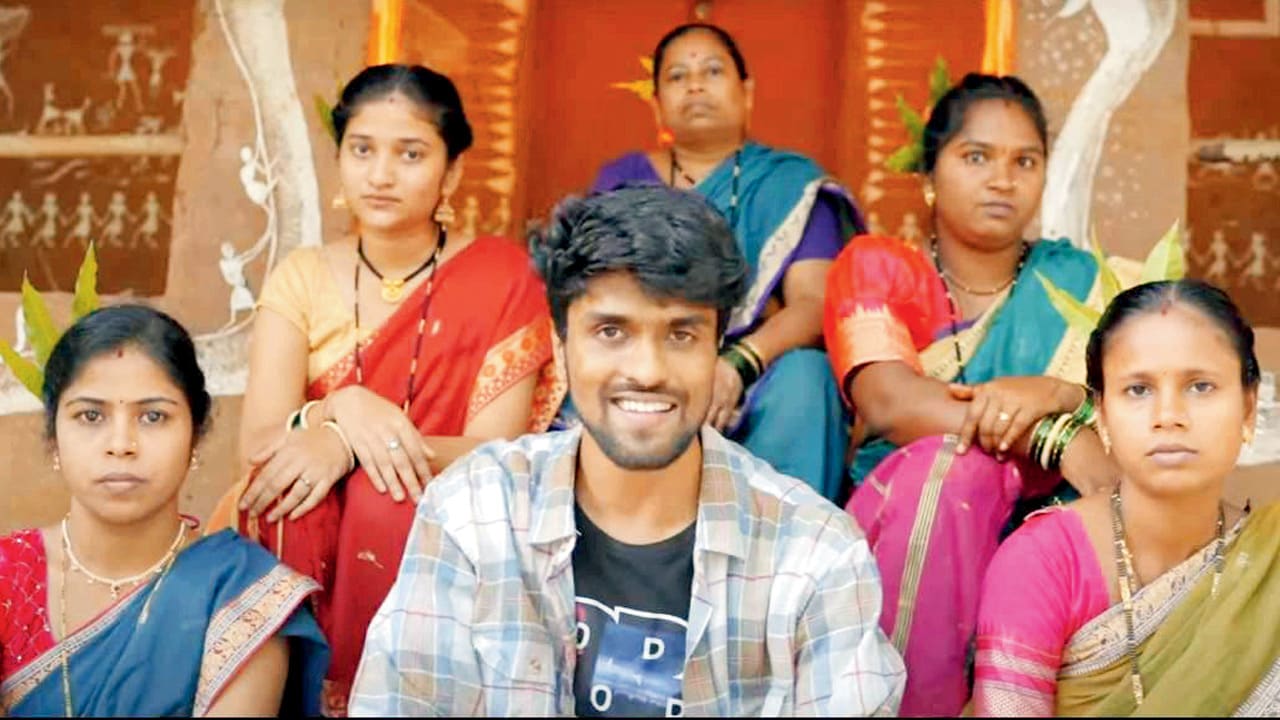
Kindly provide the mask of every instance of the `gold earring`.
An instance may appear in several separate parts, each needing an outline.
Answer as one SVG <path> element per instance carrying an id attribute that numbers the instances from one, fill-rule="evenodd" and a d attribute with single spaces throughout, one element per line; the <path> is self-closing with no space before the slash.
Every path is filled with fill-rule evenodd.
<path id="1" fill-rule="evenodd" d="M 934 207 L 936 200 L 936 191 L 930 186 L 926 186 L 923 190 L 924 199 L 927 206 L 931 209 Z"/>
<path id="2" fill-rule="evenodd" d="M 434 213 L 434 220 L 439 224 L 446 227 L 454 223 L 456 219 L 455 211 L 449 202 L 449 198 L 446 194 L 441 199 Z"/>
<path id="3" fill-rule="evenodd" d="M 340 192 L 336 194 L 331 202 L 331 207 L 334 209 L 346 209 L 348 205 L 344 194 Z"/>
<path id="4" fill-rule="evenodd" d="M 1242 436 L 1243 438 L 1243 443 L 1247 446 L 1251 446 L 1253 442 L 1255 433 L 1255 428 L 1252 426 L 1247 424 L 1243 426 Z"/>
<path id="5" fill-rule="evenodd" d="M 59 455 L 55 454 L 52 459 L 52 469 L 56 472 L 60 472 L 61 470 L 60 460 Z"/>
<path id="6" fill-rule="evenodd" d="M 1099 437 L 1104 447 L 1104 450 L 1107 455 L 1111 455 L 1111 442 L 1107 432 L 1103 426 L 1099 425 L 1097 429 Z"/>
<path id="7" fill-rule="evenodd" d="M 198 470 L 200 468 L 201 464 L 200 458 L 198 452 L 193 452 L 191 458 L 189 465 L 189 469 L 192 471 Z"/>

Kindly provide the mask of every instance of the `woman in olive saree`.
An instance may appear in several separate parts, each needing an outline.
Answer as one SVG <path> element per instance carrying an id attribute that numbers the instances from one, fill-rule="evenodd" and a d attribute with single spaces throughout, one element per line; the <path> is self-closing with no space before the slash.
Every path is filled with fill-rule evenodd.
<path id="1" fill-rule="evenodd" d="M 1036 513 L 999 548 L 986 577 L 979 608 L 974 700 L 976 714 L 1005 716 L 1252 715 L 1280 713 L 1280 504 L 1237 513 L 1223 499 L 1223 488 L 1244 440 L 1251 435 L 1258 370 L 1250 331 L 1221 291 L 1193 281 L 1149 283 L 1119 295 L 1090 341 L 1089 379 L 1102 404 L 1100 420 L 1124 477 L 1117 491 Z"/>

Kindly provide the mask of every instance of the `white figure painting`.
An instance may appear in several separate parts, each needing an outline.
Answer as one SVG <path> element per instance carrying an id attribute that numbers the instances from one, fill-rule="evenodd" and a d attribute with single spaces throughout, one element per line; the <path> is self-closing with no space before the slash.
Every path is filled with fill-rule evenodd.
<path id="1" fill-rule="evenodd" d="M 148 249 L 160 249 L 157 239 L 162 223 L 167 224 L 169 220 L 163 216 L 161 205 L 154 191 L 149 191 L 145 197 L 141 214 L 141 220 L 130 240 L 129 245 L 130 249 L 137 249 L 140 238 Z"/>
<path id="2" fill-rule="evenodd" d="M 1195 259 L 1201 266 L 1205 267 L 1204 274 L 1205 279 L 1220 285 L 1226 285 L 1227 275 L 1230 262 L 1230 248 L 1221 229 L 1214 229 L 1213 238 L 1205 255 L 1196 255 Z"/>
<path id="3" fill-rule="evenodd" d="M 126 226 L 134 218 L 128 211 L 124 192 L 114 191 L 104 215 L 104 219 L 101 229 L 101 234 L 103 245 L 109 247 L 124 248 L 124 235 Z"/>
<path id="4" fill-rule="evenodd" d="M 20 191 L 15 190 L 7 203 L 5 204 L 3 218 L 0 222 L 0 247 L 20 247 L 22 238 L 26 236 L 29 228 L 36 218 L 35 214 L 26 204 Z"/>
<path id="5" fill-rule="evenodd" d="M 166 48 L 148 49 L 144 52 L 149 60 L 150 68 L 148 83 L 148 93 L 153 98 L 158 96 L 163 83 L 163 67 L 175 54 L 174 50 Z"/>
<path id="6" fill-rule="evenodd" d="M 0 94 L 3 98 L 7 116 L 12 118 L 14 109 L 14 97 L 4 75 L 3 70 L 4 61 L 12 52 L 13 43 L 25 28 L 30 18 L 30 9 L 25 6 L 2 6 L 0 10 Z"/>
<path id="7" fill-rule="evenodd" d="M 86 248 L 91 238 L 94 226 L 100 222 L 94 210 L 90 196 L 88 192 L 82 192 L 78 204 L 66 220 L 73 223 L 70 231 L 64 240 L 63 248 L 66 248 L 78 243 L 81 248 Z"/>
<path id="8" fill-rule="evenodd" d="M 127 96 L 132 96 L 135 109 L 140 112 L 142 108 L 141 94 L 136 71 L 133 65 L 134 56 L 138 49 L 132 29 L 119 31 L 117 38 L 117 43 L 112 49 L 108 57 L 108 74 L 112 76 L 117 88 L 115 105 L 117 109 L 123 108 Z"/>
<path id="9" fill-rule="evenodd" d="M 39 211 L 39 228 L 33 236 L 32 247 L 35 247 L 52 250 L 56 249 L 56 243 L 60 222 L 60 216 L 58 203 L 56 195 L 51 192 L 46 192 L 43 197 L 43 201 Z"/>
<path id="10" fill-rule="evenodd" d="M 243 259 L 238 256 L 233 246 L 227 242 L 223 242 L 220 247 L 222 256 L 219 261 L 219 265 L 223 278 L 231 287 L 230 306 L 231 322 L 235 321 L 239 312 L 250 311 L 254 308 L 255 302 L 243 273 Z"/>
<path id="11" fill-rule="evenodd" d="M 53 83 L 45 83 L 43 89 L 43 104 L 40 116 L 33 130 L 33 134 L 41 135 L 60 134 L 82 134 L 86 132 L 84 117 L 92 100 L 86 96 L 79 107 L 59 108 L 56 102 L 56 91 Z"/>
<path id="12" fill-rule="evenodd" d="M 1254 232 L 1251 236 L 1249 255 L 1242 259 L 1237 269 L 1243 267 L 1241 282 L 1236 285 L 1246 284 L 1261 290 L 1268 272 L 1268 267 L 1272 262 L 1268 255 L 1266 246 L 1265 237 L 1262 233 Z"/>
<path id="13" fill-rule="evenodd" d="M 254 204 L 265 209 L 267 200 L 275 186 L 276 180 L 270 177 L 271 165 L 264 163 L 260 157 L 256 156 L 252 148 L 246 145 L 241 147 L 240 152 L 241 168 L 239 172 L 239 177 L 245 193 Z"/>
<path id="14" fill-rule="evenodd" d="M 1087 247 L 1094 179 L 1101 160 L 1111 118 L 1154 62 L 1171 35 L 1178 13 L 1178 0 L 1067 0 L 1057 16 L 1064 19 L 1091 8 L 1106 36 L 1107 48 L 1104 55 L 1074 100 L 1051 152 L 1041 208 L 1042 237 L 1068 237 L 1079 247 Z"/>

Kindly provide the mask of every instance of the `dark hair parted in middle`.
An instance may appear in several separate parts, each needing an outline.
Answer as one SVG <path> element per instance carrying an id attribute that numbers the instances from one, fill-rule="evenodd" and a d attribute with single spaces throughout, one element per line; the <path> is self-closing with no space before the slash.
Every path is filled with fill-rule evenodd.
<path id="1" fill-rule="evenodd" d="M 747 288 L 748 266 L 725 219 L 698 194 L 655 185 L 627 186 L 611 192 L 566 199 L 556 207 L 548 224 L 530 235 L 530 252 L 546 286 L 551 313 L 558 333 L 565 338 L 569 305 L 586 292 L 587 283 L 594 277 L 611 272 L 629 272 L 653 295 L 716 308 L 718 332 L 723 334 L 733 308 L 741 301 Z"/>
<path id="2" fill-rule="evenodd" d="M 963 128 L 968 110 L 973 104 L 988 100 L 1002 100 L 1016 103 L 1022 107 L 1035 126 L 1043 146 L 1047 149 L 1047 123 L 1041 102 L 1030 88 L 1016 76 L 996 76 L 969 72 L 958 84 L 953 86 L 939 99 L 930 112 L 923 134 L 923 172 L 930 175 L 936 166 L 939 153 Z"/>
<path id="3" fill-rule="evenodd" d="M 56 343 L 46 364 L 42 392 L 46 424 L 46 439 L 55 441 L 57 410 L 63 394 L 92 360 L 125 347 L 136 347 L 156 363 L 183 393 L 192 414 L 192 426 L 197 437 L 206 430 L 211 407 L 211 399 L 206 389 L 204 375 L 197 361 L 195 348 L 191 337 L 181 324 L 165 313 L 143 305 L 127 304 L 99 309 L 83 317 L 69 328 Z"/>
<path id="4" fill-rule="evenodd" d="M 453 82 L 446 76 L 420 65 L 385 64 L 367 67 L 350 80 L 342 91 L 339 103 L 330 111 L 336 140 L 340 146 L 348 124 L 364 103 L 381 99 L 396 93 L 402 94 L 418 106 L 429 118 L 445 142 L 448 159 L 452 161 L 473 145 L 473 134 L 464 112 L 460 96 Z"/>
<path id="5" fill-rule="evenodd" d="M 715 25 L 704 23 L 697 22 L 680 25 L 664 35 L 656 46 L 653 57 L 653 81 L 655 90 L 660 83 L 660 76 L 666 52 L 670 44 L 679 38 L 691 32 L 702 31 L 710 33 L 722 44 L 732 60 L 740 80 L 745 80 L 749 77 L 746 66 L 745 60 L 734 39 L 727 31 Z"/>
<path id="6" fill-rule="evenodd" d="M 1260 370 L 1254 347 L 1254 332 L 1227 293 L 1212 285 L 1199 280 L 1183 279 L 1182 280 L 1149 282 L 1129 289 L 1119 294 L 1106 309 L 1089 338 L 1086 359 L 1088 386 L 1100 397 L 1104 389 L 1103 360 L 1108 340 L 1128 320 L 1143 315 L 1161 311 L 1178 303 L 1183 303 L 1201 313 L 1223 332 L 1236 352 L 1241 366 L 1241 382 L 1245 389 L 1254 388 L 1260 381 Z"/>

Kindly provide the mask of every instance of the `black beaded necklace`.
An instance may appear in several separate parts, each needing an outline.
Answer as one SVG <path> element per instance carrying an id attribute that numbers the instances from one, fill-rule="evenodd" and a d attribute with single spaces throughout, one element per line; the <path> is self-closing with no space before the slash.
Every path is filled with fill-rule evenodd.
<path id="1" fill-rule="evenodd" d="M 740 158 L 741 154 L 741 147 L 734 151 L 734 162 L 732 176 L 729 221 L 731 227 L 735 227 L 738 215 L 739 189 L 739 184 L 741 172 Z M 693 188 L 698 184 L 683 168 L 678 162 L 674 147 L 669 148 L 670 169 L 668 181 L 668 185 L 674 188 L 676 184 L 676 173 Z"/>
<path id="2" fill-rule="evenodd" d="M 426 319 L 430 302 L 433 296 L 433 286 L 439 259 L 447 239 L 447 231 L 441 226 L 436 247 L 426 262 L 402 281 L 402 283 L 424 271 L 430 270 L 422 300 L 414 347 L 407 379 L 405 397 L 401 404 L 402 411 L 407 413 L 413 394 L 419 357 L 425 332 Z M 357 252 L 362 262 L 356 265 L 354 276 L 354 291 L 355 347 L 354 352 L 356 376 L 356 384 L 363 385 L 364 378 L 360 345 L 360 318 L 359 309 L 361 264 L 365 265 L 376 277 L 382 277 L 367 260 L 362 250 L 362 237 L 358 237 Z"/>
<path id="3" fill-rule="evenodd" d="M 434 265 L 438 257 L 440 249 L 443 246 L 445 231 L 441 228 L 439 241 L 434 251 L 420 266 L 404 277 L 399 279 L 387 279 L 372 263 L 363 252 L 362 237 L 358 238 L 357 252 L 360 260 L 381 283 L 381 296 L 384 301 L 390 303 L 397 303 L 402 299 L 404 288 L 411 280 Z"/>
<path id="4" fill-rule="evenodd" d="M 951 337 L 958 367 L 957 381 L 963 384 L 967 383 L 959 336 L 959 313 L 958 304 L 951 290 L 949 282 L 954 282 L 964 291 L 978 295 L 994 295 L 1008 287 L 1010 294 L 1016 286 L 1029 253 L 1030 245 L 1023 240 L 1019 260 L 1014 273 L 1008 281 L 992 291 L 977 291 L 971 290 L 952 278 L 942 265 L 938 248 L 938 239 L 935 234 L 930 241 L 930 249 L 933 262 L 942 281 L 949 305 Z"/>

